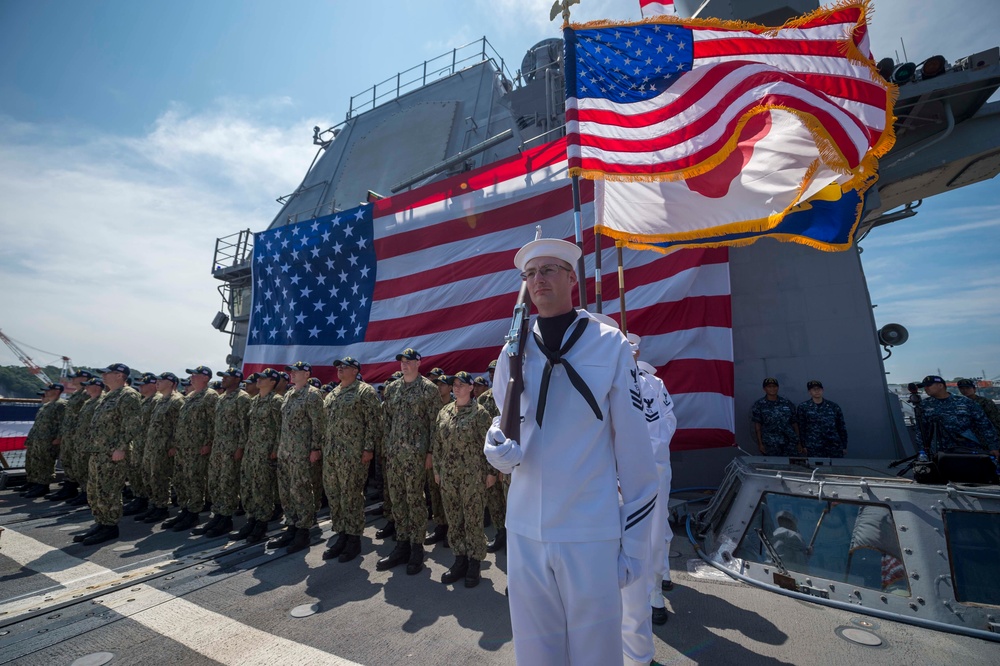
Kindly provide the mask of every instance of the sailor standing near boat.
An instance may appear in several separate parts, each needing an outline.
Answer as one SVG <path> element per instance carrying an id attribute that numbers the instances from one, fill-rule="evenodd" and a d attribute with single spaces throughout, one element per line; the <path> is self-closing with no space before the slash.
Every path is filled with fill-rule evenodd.
<path id="1" fill-rule="evenodd" d="M 506 438 L 495 418 L 483 451 L 494 468 L 512 475 L 506 519 L 510 610 L 517 664 L 619 664 L 623 661 L 621 587 L 639 580 L 649 547 L 650 515 L 656 503 L 658 482 L 639 392 L 638 372 L 627 342 L 619 331 L 572 307 L 572 293 L 578 282 L 574 267 L 581 254 L 577 246 L 554 238 L 528 242 L 514 258 L 539 313 L 529 340 L 522 340 L 524 388 L 519 404 L 506 405 L 503 389 L 494 393 L 499 410 L 518 409 L 522 418 L 520 442 Z M 497 363 L 496 385 L 506 387 L 511 362 L 504 352 Z"/>

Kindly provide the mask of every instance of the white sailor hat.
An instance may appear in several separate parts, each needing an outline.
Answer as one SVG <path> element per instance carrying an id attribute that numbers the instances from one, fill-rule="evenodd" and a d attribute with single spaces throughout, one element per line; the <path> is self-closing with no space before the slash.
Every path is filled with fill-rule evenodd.
<path id="1" fill-rule="evenodd" d="M 532 241 L 524 245 L 515 255 L 514 263 L 518 270 L 524 271 L 527 263 L 531 260 L 538 257 L 553 257 L 565 261 L 575 269 L 577 261 L 581 256 L 581 250 L 577 245 L 560 239 L 545 238 Z"/>
<path id="2" fill-rule="evenodd" d="M 640 361 L 636 364 L 640 370 L 648 374 L 652 375 L 656 375 L 656 369 L 650 364 L 644 361 Z"/>
<path id="3" fill-rule="evenodd" d="M 635 334 L 630 332 L 627 335 L 628 342 L 638 347 L 640 343 L 642 338 Z"/>

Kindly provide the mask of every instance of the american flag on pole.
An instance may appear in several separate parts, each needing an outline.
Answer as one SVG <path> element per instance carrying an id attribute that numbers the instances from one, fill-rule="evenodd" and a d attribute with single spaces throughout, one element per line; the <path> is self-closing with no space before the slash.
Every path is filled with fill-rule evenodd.
<path id="1" fill-rule="evenodd" d="M 639 0 L 640 12 L 643 17 L 647 17 L 662 14 L 676 14 L 676 9 L 673 0 Z"/>
<path id="2" fill-rule="evenodd" d="M 244 369 L 247 373 L 303 360 L 313 364 L 313 374 L 326 381 L 334 378 L 333 360 L 349 355 L 361 360 L 365 380 L 379 383 L 400 367 L 394 356 L 409 346 L 423 354 L 422 370 L 440 366 L 450 373 L 464 370 L 481 374 L 500 353 L 521 282 L 512 257 L 541 224 L 544 236 L 573 240 L 573 212 L 565 139 L 476 170 L 350 210 L 254 234 L 253 294 Z M 734 441 L 732 332 L 727 249 L 691 250 L 665 255 L 627 250 L 625 263 L 630 329 L 644 337 L 642 357 L 657 368 L 675 400 L 679 423 L 674 449 L 689 449 L 731 445 Z M 604 296 L 618 304 L 612 262 L 605 261 Z M 594 185 L 582 183 L 583 219 L 593 220 Z M 589 229 L 585 237 L 588 276 L 594 273 L 594 234 Z M 593 278 L 587 282 L 593 299 Z"/>
<path id="3" fill-rule="evenodd" d="M 623 25 L 604 22 L 568 26 L 565 32 L 569 163 L 573 174 L 607 181 L 602 187 L 631 211 L 628 219 L 597 217 L 600 230 L 637 248 L 676 241 L 702 240 L 707 246 L 715 236 L 737 233 L 762 234 L 774 229 L 795 208 L 836 183 L 842 192 L 862 192 L 874 182 L 878 159 L 893 146 L 892 105 L 896 89 L 879 77 L 871 60 L 867 30 L 867 2 L 850 2 L 797 19 L 776 30 L 716 20 L 687 21 L 665 15 Z"/>

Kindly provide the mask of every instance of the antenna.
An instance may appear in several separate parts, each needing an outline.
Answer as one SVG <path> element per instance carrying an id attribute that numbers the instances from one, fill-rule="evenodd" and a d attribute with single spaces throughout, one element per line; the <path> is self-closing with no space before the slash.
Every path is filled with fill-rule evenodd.
<path id="1" fill-rule="evenodd" d="M 908 62 L 908 58 L 905 49 L 905 44 L 902 37 L 900 37 L 901 46 L 903 50 L 903 54 L 904 60 Z"/>

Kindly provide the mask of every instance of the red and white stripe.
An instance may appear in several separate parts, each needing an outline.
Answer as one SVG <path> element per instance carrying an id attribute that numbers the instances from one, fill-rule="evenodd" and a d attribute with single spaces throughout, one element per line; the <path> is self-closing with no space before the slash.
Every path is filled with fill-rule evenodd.
<path id="1" fill-rule="evenodd" d="M 517 250 L 535 236 L 535 225 L 542 225 L 543 236 L 573 240 L 573 211 L 564 139 L 483 168 L 374 203 L 377 280 L 365 342 L 338 347 L 248 346 L 245 373 L 306 359 L 313 365 L 313 374 L 326 381 L 335 377 L 332 361 L 347 355 L 360 359 L 365 380 L 378 383 L 400 368 L 394 356 L 409 346 L 423 354 L 422 371 L 438 365 L 450 373 L 466 370 L 480 375 L 500 352 L 521 281 L 512 261 Z M 733 368 L 728 253 L 724 250 L 688 250 L 668 255 L 628 250 L 624 251 L 629 329 L 644 337 L 642 358 L 656 367 L 675 400 L 679 424 L 673 447 L 678 450 L 733 444 Z M 616 267 L 608 238 L 604 239 L 603 281 L 606 311 L 618 307 Z M 589 229 L 584 239 L 589 300 L 593 303 L 594 235 Z M 593 224 L 593 183 L 582 180 L 583 219 L 587 228 Z"/>
<path id="2" fill-rule="evenodd" d="M 28 433 L 33 425 L 33 421 L 0 421 L 0 452 L 23 450 Z"/>
<path id="3" fill-rule="evenodd" d="M 647 17 L 660 14 L 676 14 L 676 9 L 673 0 L 639 0 L 640 12 L 643 17 Z"/>
<path id="4" fill-rule="evenodd" d="M 837 168 L 857 169 L 865 157 L 881 142 L 888 129 L 889 85 L 873 77 L 871 67 L 848 57 L 841 44 L 851 38 L 862 54 L 870 56 L 867 29 L 861 4 L 829 12 L 799 27 L 780 30 L 774 35 L 754 31 L 692 26 L 693 67 L 659 96 L 642 102 L 618 103 L 611 99 L 570 97 L 567 101 L 570 167 L 609 174 L 671 174 L 696 166 L 719 152 L 735 133 L 739 121 L 752 109 L 765 105 L 789 108 L 811 117 L 821 125 L 841 155 Z"/>

